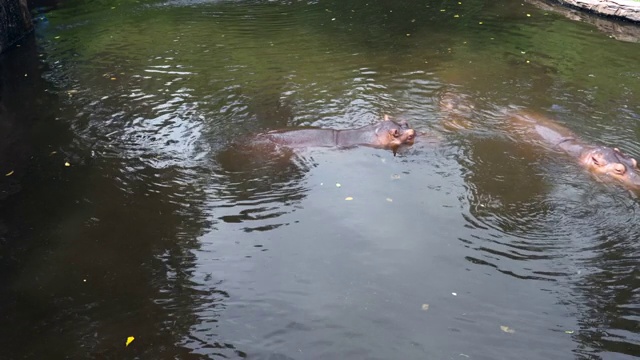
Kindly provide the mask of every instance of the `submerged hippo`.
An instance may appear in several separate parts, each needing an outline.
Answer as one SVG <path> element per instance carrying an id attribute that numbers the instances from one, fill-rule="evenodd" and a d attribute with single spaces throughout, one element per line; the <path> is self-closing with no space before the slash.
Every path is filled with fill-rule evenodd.
<path id="1" fill-rule="evenodd" d="M 637 172 L 638 168 L 637 160 L 623 153 L 617 148 L 589 144 L 580 139 L 568 129 L 543 116 L 524 112 L 506 113 L 516 131 L 520 131 L 525 135 L 530 135 L 552 147 L 560 149 L 577 159 L 580 164 L 593 174 L 600 177 L 605 176 L 619 181 L 629 188 L 640 190 L 640 176 Z"/>
<path id="2" fill-rule="evenodd" d="M 559 149 L 573 157 L 587 170 L 601 179 L 616 179 L 630 189 L 640 190 L 640 176 L 637 172 L 638 166 L 636 159 L 624 154 L 617 148 L 588 144 L 571 131 L 552 120 L 541 115 L 513 109 L 500 111 L 505 115 L 507 121 L 501 127 L 511 135 L 521 141 L 532 142 L 551 149 Z M 440 103 L 442 111 L 450 115 L 445 121 L 445 128 L 456 130 L 468 128 L 472 125 L 469 119 L 474 110 L 474 106 L 470 104 L 464 95 L 458 96 L 454 93 L 448 92 L 442 96 Z"/>
<path id="3" fill-rule="evenodd" d="M 365 146 L 386 149 L 391 149 L 395 154 L 400 147 L 413 145 L 416 134 L 415 130 L 410 128 L 406 121 L 396 122 L 391 120 L 385 115 L 385 120 L 378 123 L 355 129 L 340 130 L 316 128 L 309 128 L 285 130 L 277 130 L 258 135 L 256 139 L 260 142 L 267 141 L 279 145 L 296 148 L 297 147 L 342 147 Z"/>

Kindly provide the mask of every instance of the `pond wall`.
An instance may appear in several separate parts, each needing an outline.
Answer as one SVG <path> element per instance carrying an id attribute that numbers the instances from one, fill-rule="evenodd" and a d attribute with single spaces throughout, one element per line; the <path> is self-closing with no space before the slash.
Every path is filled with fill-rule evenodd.
<path id="1" fill-rule="evenodd" d="M 632 0 L 554 0 L 561 4 L 573 7 L 603 15 L 615 17 L 636 22 L 640 22 L 640 3 Z"/>

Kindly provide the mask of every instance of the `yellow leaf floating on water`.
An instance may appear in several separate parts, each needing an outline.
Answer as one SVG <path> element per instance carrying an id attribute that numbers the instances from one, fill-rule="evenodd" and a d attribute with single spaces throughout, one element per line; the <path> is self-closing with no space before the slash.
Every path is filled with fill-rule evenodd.
<path id="1" fill-rule="evenodd" d="M 353 200 L 353 197 L 349 197 L 351 196 L 345 198 L 346 201 L 350 201 Z"/>
<path id="2" fill-rule="evenodd" d="M 72 165 L 68 162 L 65 162 L 64 166 L 66 167 L 70 167 Z"/>
<path id="3" fill-rule="evenodd" d="M 429 308 L 429 304 L 422 304 L 421 310 L 422 309 L 423 311 L 427 311 Z"/>
<path id="4" fill-rule="evenodd" d="M 127 337 L 126 344 L 125 343 L 126 348 L 132 341 L 134 341 L 135 338 L 132 336 L 128 336 L 130 337 Z"/>
<path id="5" fill-rule="evenodd" d="M 14 172 L 13 170 L 8 173 L 4 175 L 7 176 L 7 177 L 12 175 Z"/>
<path id="6" fill-rule="evenodd" d="M 513 333 L 516 331 L 512 329 L 507 326 L 502 325 L 501 327 L 500 325 L 500 329 L 504 332 L 509 333 Z"/>
<path id="7" fill-rule="evenodd" d="M 572 334 L 575 332 L 572 330 L 566 330 L 565 333 L 568 334 Z"/>

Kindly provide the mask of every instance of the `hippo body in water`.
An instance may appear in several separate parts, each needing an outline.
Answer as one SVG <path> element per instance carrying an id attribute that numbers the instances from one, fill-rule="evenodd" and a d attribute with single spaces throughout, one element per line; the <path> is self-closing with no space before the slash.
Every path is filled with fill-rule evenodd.
<path id="1" fill-rule="evenodd" d="M 578 160 L 579 164 L 595 175 L 600 177 L 605 176 L 617 180 L 630 188 L 640 190 L 640 176 L 637 172 L 638 168 L 637 160 L 623 153 L 617 148 L 588 144 L 568 129 L 541 115 L 520 111 L 507 113 L 511 126 L 523 135 L 529 135 L 553 148 L 560 149 Z"/>
<path id="2" fill-rule="evenodd" d="M 411 129 L 406 122 L 395 122 L 385 117 L 385 121 L 355 129 L 337 130 L 333 129 L 311 128 L 284 130 L 277 130 L 257 135 L 255 140 L 260 143 L 269 142 L 274 144 L 293 148 L 308 147 L 340 147 L 344 148 L 358 146 L 368 146 L 376 148 L 390 149 L 395 153 L 400 147 L 413 145 L 416 134 L 415 130 Z"/>
<path id="3" fill-rule="evenodd" d="M 515 109 L 501 109 L 507 121 L 501 127 L 512 137 L 518 140 L 537 144 L 550 149 L 558 149 L 575 158 L 580 165 L 601 179 L 614 179 L 620 182 L 629 189 L 640 190 L 640 178 L 637 160 L 623 153 L 618 148 L 614 148 L 590 144 L 581 139 L 569 129 L 542 115 Z M 440 100 L 441 111 L 448 115 L 444 125 L 447 129 L 458 130 L 471 127 L 470 117 L 474 111 L 474 107 L 465 95 L 457 96 L 451 93 L 446 93 Z"/>

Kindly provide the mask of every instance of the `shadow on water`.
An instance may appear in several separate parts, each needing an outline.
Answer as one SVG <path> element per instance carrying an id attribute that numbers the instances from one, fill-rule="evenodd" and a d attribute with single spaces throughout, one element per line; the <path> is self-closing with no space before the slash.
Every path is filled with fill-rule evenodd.
<path id="1" fill-rule="evenodd" d="M 307 190 L 305 187 L 304 174 L 316 165 L 311 157 L 307 157 L 285 147 L 281 148 L 265 145 L 230 144 L 227 149 L 220 150 L 215 156 L 217 167 L 216 181 L 221 185 L 216 191 L 216 196 L 222 203 L 215 206 L 213 211 L 219 219 L 227 223 L 247 223 L 242 230 L 246 232 L 272 230 L 285 224 L 277 222 L 277 218 L 303 199 Z M 259 226 L 250 226 L 248 222 L 257 220 Z"/>
<path id="2" fill-rule="evenodd" d="M 137 343 L 147 346 L 129 348 L 127 356 L 199 358 L 178 345 L 168 347 L 153 344 L 180 344 L 194 322 L 193 312 L 205 306 L 213 320 L 228 296 L 220 281 L 194 270 L 194 257 L 191 251 L 198 248 L 197 236 L 212 225 L 203 214 L 200 192 L 186 170 L 169 167 L 156 170 L 136 160 L 94 157 L 85 146 L 74 141 L 67 124 L 59 118 L 62 111 L 53 87 L 42 79 L 42 72 L 47 70 L 39 60 L 33 38 L 28 38 L 18 48 L 1 56 L 0 123 L 3 129 L 0 156 L 2 166 L 0 216 L 0 316 L 4 325 L 0 328 L 3 358 L 85 358 L 124 356 L 124 339 L 135 333 Z M 244 357 L 243 353 L 231 344 L 208 344 L 219 353 Z M 207 282 L 207 287 L 197 283 L 198 279 Z"/>
<path id="3" fill-rule="evenodd" d="M 37 191 L 48 196 L 56 196 L 60 194 L 38 187 L 38 182 L 50 175 L 55 177 L 61 173 L 60 167 L 72 157 L 66 150 L 72 137 L 63 124 L 56 122 L 56 108 L 51 105 L 57 102 L 56 96 L 48 92 L 49 85 L 42 80 L 43 64 L 39 61 L 33 37 L 27 37 L 14 48 L 1 55 L 0 80 L 0 173 L 0 203 L 3 217 L 0 223 L 2 240 L 1 245 L 9 247 L 16 246 L 15 250 L 20 251 L 20 241 L 10 240 L 21 237 L 22 232 L 30 233 L 35 223 L 46 218 L 45 212 L 36 211 L 32 224 L 26 221 L 15 209 L 25 209 L 38 202 L 36 198 L 31 198 L 31 193 Z M 19 260 L 23 255 L 7 256 L 6 260 Z M 28 195 L 33 203 L 24 203 Z"/>

